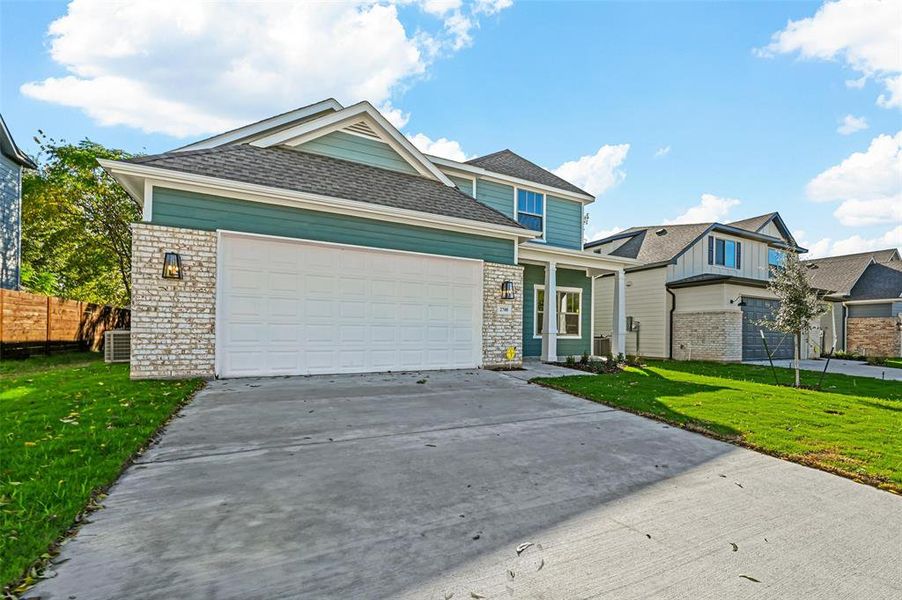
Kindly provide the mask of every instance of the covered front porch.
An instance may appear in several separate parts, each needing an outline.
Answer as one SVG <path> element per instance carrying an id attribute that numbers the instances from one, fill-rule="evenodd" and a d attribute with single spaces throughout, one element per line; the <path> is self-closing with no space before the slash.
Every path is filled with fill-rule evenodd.
<path id="1" fill-rule="evenodd" d="M 625 353 L 626 320 L 624 268 L 637 264 L 633 259 L 605 256 L 532 243 L 520 245 L 518 263 L 524 266 L 522 299 L 523 303 L 523 357 L 537 357 L 546 362 L 557 362 L 568 356 L 592 355 L 596 353 L 594 348 L 593 279 L 603 275 L 612 275 L 614 280 L 613 297 L 614 316 L 611 340 L 611 354 L 616 355 Z"/>

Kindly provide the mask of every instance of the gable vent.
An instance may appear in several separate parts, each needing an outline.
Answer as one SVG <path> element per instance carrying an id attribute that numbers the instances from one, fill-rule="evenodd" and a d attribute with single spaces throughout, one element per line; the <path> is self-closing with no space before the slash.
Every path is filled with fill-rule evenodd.
<path id="1" fill-rule="evenodd" d="M 375 131 L 364 121 L 360 121 L 345 128 L 345 131 L 356 134 L 376 139 L 381 139 Z"/>

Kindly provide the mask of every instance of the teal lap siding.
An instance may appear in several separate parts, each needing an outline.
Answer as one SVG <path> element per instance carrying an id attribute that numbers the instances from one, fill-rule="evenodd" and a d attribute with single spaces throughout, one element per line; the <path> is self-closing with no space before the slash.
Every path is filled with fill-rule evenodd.
<path id="1" fill-rule="evenodd" d="M 167 189 L 154 188 L 152 224 L 213 231 L 227 230 L 312 240 L 476 259 L 505 264 L 514 264 L 514 241 L 509 240 L 355 217 Z"/>
<path id="2" fill-rule="evenodd" d="M 582 249 L 582 204 L 548 195 L 547 201 L 546 244 L 573 249 Z"/>
<path id="3" fill-rule="evenodd" d="M 558 339 L 557 352 L 559 357 L 576 356 L 591 352 L 591 317 L 592 311 L 591 280 L 583 271 L 558 268 L 557 273 L 557 287 L 582 288 L 581 317 L 581 338 Z M 544 285 L 545 279 L 544 267 L 533 265 L 525 265 L 523 297 L 524 306 L 523 327 L 523 356 L 535 357 L 541 355 L 541 338 L 534 338 L 535 328 L 535 285 Z"/>
<path id="4" fill-rule="evenodd" d="M 300 145 L 299 150 L 382 168 L 417 175 L 417 171 L 387 144 L 381 141 L 347 133 L 340 131 L 336 131 Z"/>
<path id="5" fill-rule="evenodd" d="M 510 186 L 487 181 L 481 179 L 477 179 L 476 186 L 476 199 L 480 202 L 502 213 L 510 218 L 515 219 L 514 210 L 514 188 Z"/>
<path id="6" fill-rule="evenodd" d="M 456 176 L 448 175 L 449 179 L 451 179 L 460 190 L 472 197 L 474 195 L 473 190 L 473 180 Z"/>

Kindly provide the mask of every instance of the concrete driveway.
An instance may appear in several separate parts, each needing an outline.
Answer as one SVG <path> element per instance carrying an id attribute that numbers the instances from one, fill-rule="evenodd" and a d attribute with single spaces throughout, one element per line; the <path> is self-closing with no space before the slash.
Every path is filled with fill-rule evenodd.
<path id="1" fill-rule="evenodd" d="M 826 359 L 809 360 L 800 360 L 800 369 L 811 371 L 823 372 L 826 366 L 828 373 L 833 373 L 887 380 L 902 381 L 902 369 L 887 367 L 872 366 L 862 361 L 832 359 L 828 366 Z M 793 361 L 785 359 L 774 360 L 774 365 L 778 367 L 793 368 Z M 769 361 L 746 361 L 750 364 L 762 366 L 769 366 Z"/>
<path id="2" fill-rule="evenodd" d="M 55 576 L 35 587 L 27 597 L 74 600 L 185 598 L 367 598 L 465 599 L 478 598 L 899 598 L 902 594 L 902 499 L 885 492 L 532 385 L 507 375 L 482 370 L 435 373 L 217 381 L 210 384 L 170 427 L 160 443 L 124 474 L 103 505 L 56 559 Z"/>

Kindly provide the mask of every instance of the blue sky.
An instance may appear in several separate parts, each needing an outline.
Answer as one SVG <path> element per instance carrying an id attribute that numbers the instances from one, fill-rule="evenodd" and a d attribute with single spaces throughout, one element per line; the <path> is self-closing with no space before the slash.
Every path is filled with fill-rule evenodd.
<path id="1" fill-rule="evenodd" d="M 409 0 L 395 4 L 313 5 L 287 15 L 286 5 L 197 8 L 190 2 L 177 3 L 153 17 L 139 9 L 60 2 L 1 2 L 0 7 L 0 107 L 11 131 L 27 153 L 36 151 L 31 138 L 39 127 L 54 138 L 94 140 L 135 152 L 159 152 L 232 126 L 333 95 L 346 104 L 365 98 L 396 111 L 395 120 L 427 150 L 455 157 L 480 155 L 507 147 L 601 194 L 590 210 L 590 233 L 669 221 L 730 220 L 777 210 L 817 255 L 902 244 L 902 165 L 899 152 L 902 109 L 902 9 L 898 3 L 757 2 L 553 3 L 494 0 Z M 835 35 L 835 26 L 855 22 L 846 35 Z M 872 40 L 868 47 L 857 47 L 859 39 Z"/>

